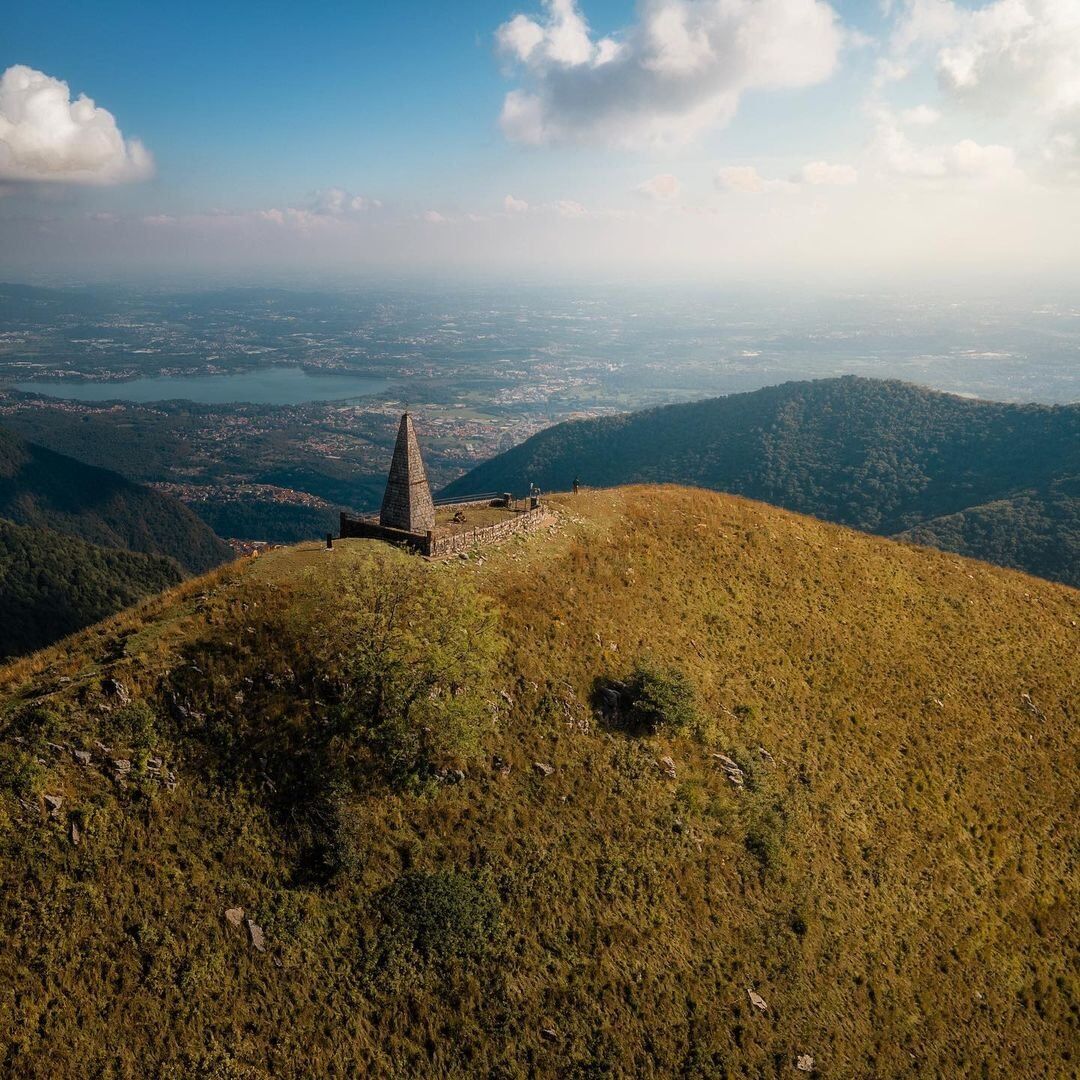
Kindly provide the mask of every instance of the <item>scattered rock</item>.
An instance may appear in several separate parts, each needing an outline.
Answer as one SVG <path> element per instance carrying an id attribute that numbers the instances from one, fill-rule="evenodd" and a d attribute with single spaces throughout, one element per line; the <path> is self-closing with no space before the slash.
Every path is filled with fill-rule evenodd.
<path id="1" fill-rule="evenodd" d="M 547 763 L 539 762 L 533 762 L 533 768 L 544 777 L 552 775 L 555 770 L 553 766 Z"/>
<path id="2" fill-rule="evenodd" d="M 44 801 L 48 812 L 51 817 L 57 816 L 63 804 L 63 797 L 54 795 L 44 795 Z"/>
<path id="3" fill-rule="evenodd" d="M 666 756 L 659 759 L 657 764 L 668 778 L 675 779 L 677 774 L 675 762 L 670 756 Z"/>
<path id="4" fill-rule="evenodd" d="M 1033 715 L 1042 720 L 1046 719 L 1043 712 L 1036 706 L 1030 694 L 1026 692 L 1021 694 L 1021 701 L 1024 707 Z"/>
<path id="5" fill-rule="evenodd" d="M 505 777 L 510 775 L 511 767 L 509 763 L 505 761 L 500 755 L 494 755 L 492 761 L 492 769 L 499 775 Z"/>
<path id="6" fill-rule="evenodd" d="M 243 908 L 239 907 L 231 908 L 225 910 L 224 915 L 226 922 L 231 926 L 235 928 L 240 928 L 243 922 L 244 912 Z"/>
<path id="7" fill-rule="evenodd" d="M 618 711 L 620 704 L 620 694 L 614 687 L 605 687 L 600 692 L 600 696 L 602 707 L 613 714 Z"/>
<path id="8" fill-rule="evenodd" d="M 749 999 L 752 1005 L 763 1012 L 768 1010 L 768 1005 L 764 999 L 752 989 L 747 988 L 747 991 Z"/>
<path id="9" fill-rule="evenodd" d="M 796 1069 L 803 1072 L 812 1072 L 814 1068 L 814 1058 L 808 1054 L 799 1054 L 795 1064 Z"/>
<path id="10" fill-rule="evenodd" d="M 718 760 L 725 772 L 727 779 L 735 786 L 740 788 L 744 786 L 745 777 L 741 767 L 731 758 L 726 755 L 718 753 L 711 753 L 711 757 Z"/>
<path id="11" fill-rule="evenodd" d="M 89 751 L 79 750 L 73 750 L 73 755 L 77 763 L 83 766 L 89 766 L 92 762 L 92 756 Z"/>
<path id="12" fill-rule="evenodd" d="M 113 760 L 113 765 L 117 779 L 123 779 L 129 775 L 132 767 L 129 759 L 118 758 Z"/>
<path id="13" fill-rule="evenodd" d="M 500 690 L 499 695 L 511 710 L 514 706 L 514 701 L 511 695 L 506 690 Z"/>
<path id="14" fill-rule="evenodd" d="M 558 1036 L 557 1031 L 551 1027 L 542 1027 L 540 1030 L 541 1035 L 546 1039 L 550 1041 L 558 1041 Z"/>
<path id="15" fill-rule="evenodd" d="M 262 928 L 252 920 L 248 918 L 247 925 L 252 946 L 259 952 L 265 952 L 264 934 Z"/>
<path id="16" fill-rule="evenodd" d="M 75 819 L 73 818 L 70 823 L 70 838 L 73 845 L 78 846 L 81 840 L 81 831 Z"/>
<path id="17" fill-rule="evenodd" d="M 102 681 L 102 689 L 106 695 L 114 699 L 119 705 L 128 705 L 131 701 L 131 696 L 129 691 L 125 685 L 118 680 L 112 678 L 108 678 Z"/>
<path id="18" fill-rule="evenodd" d="M 762 759 L 770 765 L 776 764 L 772 754 L 762 746 L 758 746 L 757 750 Z"/>

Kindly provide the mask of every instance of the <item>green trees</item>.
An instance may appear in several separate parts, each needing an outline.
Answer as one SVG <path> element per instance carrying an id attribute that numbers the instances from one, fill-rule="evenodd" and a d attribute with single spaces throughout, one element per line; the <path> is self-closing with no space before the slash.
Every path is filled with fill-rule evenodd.
<path id="1" fill-rule="evenodd" d="M 230 549 L 197 516 L 179 501 L 132 482 L 117 473 L 92 466 L 24 440 L 0 428 L 0 516 L 22 525 L 56 530 L 102 546 L 168 557 L 189 573 L 202 573 L 232 558 Z"/>
<path id="2" fill-rule="evenodd" d="M 172 560 L 149 555 L 100 547 L 52 530 L 24 527 L 0 519 L 0 658 L 21 654 L 45 646 L 142 599 L 179 583 L 182 573 Z"/>
<path id="3" fill-rule="evenodd" d="M 332 574 L 317 603 L 315 636 L 326 677 L 335 698 L 332 753 L 347 760 L 364 748 L 374 750 L 387 770 L 398 779 L 428 773 L 439 766 L 468 760 L 477 748 L 479 730 L 487 714 L 495 663 L 502 648 L 493 616 L 461 575 L 426 571 L 419 561 L 393 552 L 377 552 Z"/>
<path id="4" fill-rule="evenodd" d="M 911 539 L 1080 586 L 1080 406 L 1019 405 L 968 400 L 908 384 L 852 377 L 789 383 L 748 393 L 622 415 L 560 423 L 470 471 L 443 490 L 448 495 L 490 490 L 523 492 L 530 481 L 552 491 L 568 490 L 575 475 L 591 486 L 671 482 L 731 492 L 875 533 Z"/>

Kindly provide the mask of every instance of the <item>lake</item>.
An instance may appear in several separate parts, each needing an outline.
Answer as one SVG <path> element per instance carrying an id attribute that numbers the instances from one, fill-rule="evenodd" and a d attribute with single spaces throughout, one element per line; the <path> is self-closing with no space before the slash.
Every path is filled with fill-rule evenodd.
<path id="1" fill-rule="evenodd" d="M 29 381 L 14 384 L 18 390 L 62 399 L 95 402 L 115 400 L 142 403 L 179 399 L 205 404 L 247 403 L 277 405 L 291 405 L 314 401 L 338 400 L 381 393 L 389 387 L 390 380 L 379 377 L 341 373 L 311 374 L 299 367 L 280 367 L 242 373 L 216 375 L 144 377 L 122 382 Z"/>

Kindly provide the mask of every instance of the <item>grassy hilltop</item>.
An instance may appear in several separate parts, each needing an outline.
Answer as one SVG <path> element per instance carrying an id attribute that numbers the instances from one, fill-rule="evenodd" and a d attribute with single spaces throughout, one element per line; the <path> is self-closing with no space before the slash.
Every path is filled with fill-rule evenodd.
<path id="1" fill-rule="evenodd" d="M 548 490 L 566 490 L 576 475 L 587 485 L 607 486 L 632 483 L 680 483 L 731 492 L 877 534 L 900 537 L 1080 586 L 1080 405 L 1042 406 L 970 400 L 901 382 L 846 376 L 767 387 L 753 392 L 613 416 L 562 422 L 489 460 L 448 485 L 442 494 L 460 496 L 479 491 L 525 491 L 531 481 Z"/>
<path id="2" fill-rule="evenodd" d="M 1079 1026 L 1077 809 L 1080 594 L 1062 585 L 861 534 L 734 497 L 668 487 L 620 489 L 554 499 L 551 529 L 466 560 L 431 564 L 365 540 L 295 548 L 214 571 L 0 672 L 0 1073 L 23 1077 L 795 1076 L 799 1055 L 811 1055 L 816 1076 L 1067 1076 L 1076 1073 Z"/>

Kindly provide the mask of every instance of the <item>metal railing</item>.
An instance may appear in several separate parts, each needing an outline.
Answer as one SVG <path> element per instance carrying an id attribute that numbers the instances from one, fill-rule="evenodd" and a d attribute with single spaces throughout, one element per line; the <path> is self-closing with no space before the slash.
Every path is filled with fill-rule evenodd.
<path id="1" fill-rule="evenodd" d="M 462 504 L 473 503 L 488 500 L 501 499 L 504 493 L 498 492 L 491 492 L 487 493 L 480 493 L 463 497 L 457 496 L 436 498 L 432 500 L 436 507 L 461 503 Z"/>

